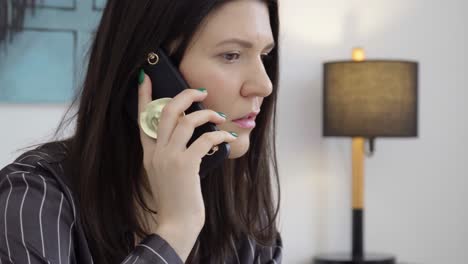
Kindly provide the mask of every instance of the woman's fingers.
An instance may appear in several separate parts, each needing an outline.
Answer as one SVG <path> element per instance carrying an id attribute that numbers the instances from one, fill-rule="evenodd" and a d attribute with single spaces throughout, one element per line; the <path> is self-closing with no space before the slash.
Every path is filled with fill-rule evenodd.
<path id="1" fill-rule="evenodd" d="M 190 107 L 193 102 L 199 102 L 206 98 L 207 93 L 194 89 L 185 89 L 185 90 L 176 95 L 162 110 L 161 115 L 159 122 L 158 129 L 158 142 L 163 146 L 167 145 L 172 134 L 178 123 L 179 119 L 183 113 L 185 111 Z"/>
<path id="2" fill-rule="evenodd" d="M 217 124 L 222 124 L 226 119 L 213 110 L 206 109 L 202 110 L 196 111 L 180 118 L 178 123 L 171 137 L 168 145 L 172 146 L 176 149 L 181 151 L 185 151 L 188 143 L 194 132 L 195 128 L 204 124 L 210 122 Z"/>
<path id="3" fill-rule="evenodd" d="M 234 141 L 237 137 L 233 136 L 230 132 L 220 130 L 220 131 L 207 132 L 201 135 L 198 139 L 194 141 L 186 151 L 190 156 L 196 157 L 200 159 L 204 157 L 208 153 L 210 152 L 211 148 L 215 146 L 224 142 L 230 143 Z"/>
<path id="4" fill-rule="evenodd" d="M 194 132 L 195 128 L 209 122 L 216 124 L 221 124 L 226 118 L 214 111 L 206 109 L 194 112 L 183 116 L 182 114 L 195 102 L 203 101 L 206 97 L 208 93 L 195 89 L 186 89 L 178 94 L 168 102 L 162 110 L 157 129 L 157 145 L 154 140 L 143 132 L 140 121 L 142 113 L 146 110 L 146 106 L 152 102 L 152 91 L 151 80 L 147 75 L 143 73 L 143 82 L 139 85 L 138 98 L 138 122 L 140 130 L 140 136 L 145 158 L 152 159 L 143 163 L 154 162 L 152 157 L 157 147 L 168 147 L 167 151 L 184 152 L 188 151 L 189 156 L 196 160 L 200 159 L 208 153 L 212 147 L 223 142 L 232 142 L 237 138 L 226 131 L 217 131 L 205 133 L 201 136 L 187 149 L 186 146 Z"/>

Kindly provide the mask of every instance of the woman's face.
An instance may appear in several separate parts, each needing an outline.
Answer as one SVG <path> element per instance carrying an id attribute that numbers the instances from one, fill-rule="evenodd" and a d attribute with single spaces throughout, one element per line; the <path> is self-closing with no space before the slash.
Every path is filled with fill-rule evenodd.
<path id="1" fill-rule="evenodd" d="M 258 112 L 265 96 L 272 94 L 272 84 L 265 70 L 262 60 L 273 48 L 274 41 L 270 26 L 268 9 L 265 3 L 258 1 L 251 1 L 245 0 L 228 2 L 209 15 L 199 29 L 185 53 L 179 69 L 192 89 L 202 87 L 207 89 L 208 95 L 202 103 L 205 108 L 222 112 L 227 115 L 227 120 L 222 124 L 217 126 L 222 130 L 236 132 L 239 136 L 231 145 L 230 159 L 238 158 L 246 153 L 249 147 L 249 135 L 254 128 L 243 128 L 232 121 L 241 118 L 252 112 Z"/>

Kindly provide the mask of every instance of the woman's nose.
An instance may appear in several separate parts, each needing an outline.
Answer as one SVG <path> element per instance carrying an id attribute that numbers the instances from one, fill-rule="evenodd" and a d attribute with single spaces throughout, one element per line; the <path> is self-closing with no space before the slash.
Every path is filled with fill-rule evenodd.
<path id="1" fill-rule="evenodd" d="M 248 69 L 248 77 L 246 81 L 242 90 L 242 96 L 250 96 L 255 95 L 261 97 L 266 97 L 272 93 L 273 85 L 267 73 L 264 65 L 261 60 L 255 63 L 256 64 Z"/>

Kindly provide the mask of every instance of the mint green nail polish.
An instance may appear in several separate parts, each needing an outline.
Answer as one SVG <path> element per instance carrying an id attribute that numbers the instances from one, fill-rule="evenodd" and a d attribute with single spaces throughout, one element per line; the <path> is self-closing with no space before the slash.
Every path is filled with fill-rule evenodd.
<path id="1" fill-rule="evenodd" d="M 142 69 L 140 69 L 138 80 L 138 85 L 141 85 L 143 83 L 144 79 L 145 75 L 144 77 L 144 70 Z"/>
<path id="2" fill-rule="evenodd" d="M 198 90 L 205 93 L 207 92 L 206 89 L 207 88 L 200 88 L 196 89 Z"/>
<path id="3" fill-rule="evenodd" d="M 221 112 L 217 112 L 218 114 L 219 115 L 224 118 L 226 118 L 226 115 L 225 114 Z"/>
<path id="4" fill-rule="evenodd" d="M 237 138 L 238 136 L 238 134 L 234 132 L 229 132 L 230 134 Z"/>

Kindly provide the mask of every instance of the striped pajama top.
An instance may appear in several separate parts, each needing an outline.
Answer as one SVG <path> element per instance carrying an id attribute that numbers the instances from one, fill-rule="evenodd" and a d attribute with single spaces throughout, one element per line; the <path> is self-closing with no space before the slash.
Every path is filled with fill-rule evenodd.
<path id="1" fill-rule="evenodd" d="M 37 264 L 41 263 L 56 264 L 82 264 L 93 263 L 93 261 L 83 229 L 78 217 L 79 213 L 75 205 L 74 196 L 64 175 L 63 167 L 61 163 L 65 156 L 65 150 L 63 145 L 59 142 L 45 145 L 23 153 L 12 162 L 0 170 L 0 264 L 14 263 L 19 264 Z M 161 264 L 179 264 L 183 263 L 172 247 L 161 237 L 156 234 L 151 234 L 142 240 L 121 263 L 128 264 L 148 263 Z M 246 263 L 263 264 L 280 264 L 282 257 L 282 236 L 278 236 L 275 247 L 267 247 L 258 245 L 251 239 L 246 238 L 238 243 L 231 242 L 236 249 L 235 256 L 229 259 L 225 260 L 224 264 L 242 264 Z"/>

